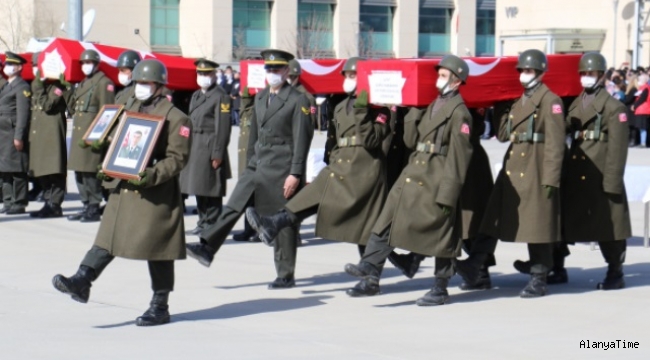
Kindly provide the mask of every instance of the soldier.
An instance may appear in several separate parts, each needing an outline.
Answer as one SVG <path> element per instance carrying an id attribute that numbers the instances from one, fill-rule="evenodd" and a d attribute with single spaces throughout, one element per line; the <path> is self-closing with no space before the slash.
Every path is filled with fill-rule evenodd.
<path id="1" fill-rule="evenodd" d="M 3 181 L 4 213 L 8 215 L 23 214 L 28 203 L 27 195 L 28 177 L 28 134 L 31 115 L 31 92 L 29 84 L 21 77 L 23 66 L 27 61 L 15 53 L 6 52 L 5 64 L 2 70 L 9 80 L 0 88 L 0 174 Z"/>
<path id="2" fill-rule="evenodd" d="M 183 209 L 178 176 L 189 159 L 191 144 L 191 122 L 188 117 L 172 105 L 162 94 L 162 88 L 167 82 L 167 71 L 164 65 L 157 60 L 142 60 L 133 70 L 136 101 L 126 110 L 165 117 L 165 124 L 155 145 L 146 170 L 140 173 L 140 180 L 116 180 L 120 183 L 112 191 L 93 246 L 87 253 L 75 275 L 68 277 L 57 275 L 53 278 L 53 284 L 56 289 L 71 296 L 74 300 L 84 303 L 88 302 L 91 285 L 115 257 L 142 260 L 147 260 L 152 283 L 153 296 L 148 310 L 135 320 L 137 326 L 161 325 L 169 322 L 168 297 L 174 286 L 174 260 L 184 259 L 186 254 L 184 249 L 185 239 L 183 220 Z M 103 172 L 99 172 L 101 178 L 108 178 Z"/>
<path id="3" fill-rule="evenodd" d="M 138 53 L 132 50 L 126 50 L 119 55 L 116 66 L 119 69 L 118 78 L 119 83 L 125 87 L 115 95 L 115 104 L 122 105 L 127 105 L 129 98 L 132 102 L 135 98 L 135 87 L 132 78 L 132 72 L 136 65 L 142 60 Z"/>
<path id="4" fill-rule="evenodd" d="M 404 123 L 404 142 L 407 147 L 415 150 L 408 164 L 388 195 L 388 199 L 374 227 L 363 257 L 359 264 L 346 264 L 345 271 L 349 274 L 363 279 L 346 293 L 352 297 L 377 295 L 380 291 L 379 280 L 386 258 L 395 246 L 420 254 L 436 257 L 435 272 L 436 281 L 431 291 L 416 301 L 421 306 L 442 305 L 448 301 L 447 283 L 454 273 L 453 261 L 460 251 L 460 219 L 461 213 L 459 203 L 460 194 L 472 154 L 470 135 L 471 117 L 458 90 L 468 77 L 469 69 L 465 61 L 452 55 L 443 58 L 437 67 L 438 77 L 436 86 L 440 95 L 426 110 L 414 108 L 407 114 Z"/>
<path id="5" fill-rule="evenodd" d="M 543 296 L 547 291 L 547 273 L 553 266 L 553 248 L 560 239 L 560 195 L 558 191 L 565 148 L 565 130 L 562 100 L 545 86 L 542 81 L 548 66 L 545 54 L 538 50 L 525 50 L 519 57 L 517 69 L 520 73 L 520 81 L 525 90 L 521 98 L 508 107 L 495 106 L 495 118 L 500 119 L 498 138 L 501 142 L 511 141 L 504 159 L 502 169 L 498 175 L 481 227 L 481 233 L 488 235 L 473 243 L 469 259 L 457 263 L 457 271 L 471 287 L 479 282 L 479 268 L 494 251 L 497 239 L 506 241 L 527 243 L 531 267 L 530 281 L 520 293 L 521 298 L 531 298 Z"/>
<path id="6" fill-rule="evenodd" d="M 0 176 L 0 195 L 2 195 L 2 208 L 0 208 L 0 214 L 5 213 L 10 208 L 6 206 L 6 204 L 10 204 L 11 200 L 10 196 L 12 195 L 10 194 L 4 194 L 2 189 L 3 185 L 2 176 Z M 4 73 L 0 74 L 0 92 L 4 86 L 7 82 L 5 78 L 4 77 Z M 3 68 L 4 66 L 1 59 L 0 60 L 0 68 Z M 5 195 L 9 195 L 6 197 L 5 199 Z"/>
<path id="7" fill-rule="evenodd" d="M 254 108 L 254 97 L 249 92 L 248 86 L 243 89 L 241 97 L 240 120 L 240 130 L 238 142 L 238 177 L 242 176 L 246 168 L 247 161 L 247 148 L 250 135 L 251 117 L 253 116 Z M 243 231 L 233 235 L 233 240 L 238 241 L 247 241 L 260 242 L 259 238 L 250 225 L 247 219 L 245 219 Z"/>
<path id="8" fill-rule="evenodd" d="M 69 102 L 68 110 L 73 116 L 73 127 L 70 152 L 68 164 L 68 169 L 75 171 L 75 177 L 81 200 L 84 206 L 81 211 L 73 215 L 68 216 L 68 220 L 86 222 L 96 222 L 100 220 L 100 204 L 102 200 L 102 193 L 101 182 L 97 177 L 97 169 L 101 162 L 102 152 L 97 146 L 90 148 L 82 138 L 99 111 L 105 104 L 113 104 L 115 99 L 114 84 L 99 70 L 100 56 L 95 50 L 84 50 L 80 57 L 82 72 L 87 76 L 82 82 L 78 84 Z"/>
<path id="9" fill-rule="evenodd" d="M 30 217 L 41 218 L 62 217 L 61 205 L 64 199 L 66 185 L 67 159 L 66 134 L 66 98 L 71 90 L 59 80 L 42 79 L 37 66 L 37 60 L 40 53 L 33 53 L 32 65 L 36 70 L 34 79 L 31 84 L 32 96 L 32 118 L 29 135 L 30 153 L 30 170 L 35 178 L 40 182 L 44 192 L 45 205 L 38 211 L 30 213 Z"/>
<path id="10" fill-rule="evenodd" d="M 263 215 L 270 215 L 282 208 L 291 197 L 305 184 L 306 162 L 313 133 L 308 98 L 287 84 L 288 63 L 294 56 L 281 50 L 266 50 L 261 53 L 265 61 L 266 75 L 269 86 L 255 96 L 255 108 L 251 121 L 250 137 L 247 152 L 248 162 L 246 170 L 239 179 L 227 205 L 223 210 L 216 223 L 201 233 L 201 243 L 187 244 L 188 254 L 206 267 L 210 265 L 216 253 L 253 197 L 256 209 Z M 294 277 L 297 245 L 296 228 L 283 229 L 274 243 L 274 255 L 277 277 L 269 286 L 270 290 L 295 287 Z"/>
<path id="11" fill-rule="evenodd" d="M 309 108 L 314 128 L 318 127 L 317 122 L 317 111 L 315 99 L 313 95 L 302 85 L 300 81 L 300 77 L 302 72 L 300 63 L 297 60 L 293 59 L 289 62 L 289 73 L 288 77 L 287 82 L 298 91 L 303 94 L 308 98 L 310 106 Z"/>
<path id="12" fill-rule="evenodd" d="M 196 235 L 209 226 L 214 224 L 222 208 L 222 197 L 225 196 L 227 179 L 231 178 L 231 171 L 229 162 L 228 147 L 231 130 L 231 98 L 215 81 L 216 76 L 215 71 L 219 64 L 206 59 L 200 59 L 195 62 L 197 74 L 197 83 L 200 88 L 192 96 L 190 104 L 189 113 L 193 126 L 193 146 L 188 164 L 181 173 L 180 180 L 182 193 L 196 196 L 198 215 L 197 227 L 187 233 Z"/>

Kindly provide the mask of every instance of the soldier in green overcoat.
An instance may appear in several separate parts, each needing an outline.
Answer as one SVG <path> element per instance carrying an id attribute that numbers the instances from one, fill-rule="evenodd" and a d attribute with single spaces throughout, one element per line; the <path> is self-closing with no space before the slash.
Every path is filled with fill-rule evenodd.
<path id="1" fill-rule="evenodd" d="M 289 72 L 287 82 L 293 87 L 308 98 L 310 106 L 309 108 L 312 121 L 314 128 L 318 128 L 317 115 L 317 111 L 315 98 L 304 86 L 301 82 L 300 78 L 302 71 L 300 63 L 296 59 L 292 59 L 294 60 L 289 61 Z"/>
<path id="2" fill-rule="evenodd" d="M 174 260 L 184 259 L 186 255 L 182 200 L 178 176 L 187 163 L 190 155 L 192 125 L 189 118 L 171 104 L 161 92 L 168 79 L 165 66 L 157 60 L 151 59 L 139 62 L 133 72 L 133 79 L 136 83 L 135 95 L 137 100 L 125 110 L 165 117 L 164 124 L 158 140 L 153 146 L 152 154 L 146 169 L 140 174 L 140 179 L 118 180 L 118 185 L 112 190 L 93 246 L 83 260 L 76 274 L 71 277 L 56 275 L 52 281 L 56 289 L 71 296 L 75 300 L 84 303 L 88 301 L 91 284 L 115 257 L 142 260 L 147 260 L 152 282 L 153 297 L 149 309 L 140 317 L 136 318 L 136 326 L 160 325 L 169 322 L 168 297 L 174 286 Z M 99 178 L 106 179 L 106 175 L 100 171 Z"/>

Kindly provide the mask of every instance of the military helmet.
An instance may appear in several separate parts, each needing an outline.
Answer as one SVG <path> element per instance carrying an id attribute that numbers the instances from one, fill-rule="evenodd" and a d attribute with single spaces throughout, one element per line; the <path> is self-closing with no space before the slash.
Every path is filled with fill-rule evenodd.
<path id="1" fill-rule="evenodd" d="M 99 53 L 94 50 L 90 49 L 87 49 L 82 52 L 80 57 L 80 61 L 92 61 L 96 63 L 100 63 L 100 57 Z"/>
<path id="2" fill-rule="evenodd" d="M 594 52 L 590 52 L 584 54 L 581 58 L 579 64 L 579 72 L 593 71 L 597 71 L 606 72 L 607 70 L 607 66 L 605 58 L 599 53 Z"/>
<path id="3" fill-rule="evenodd" d="M 542 51 L 535 49 L 530 49 L 521 53 L 517 65 L 517 70 L 531 69 L 543 72 L 546 72 L 548 69 L 548 63 L 546 55 Z"/>
<path id="4" fill-rule="evenodd" d="M 341 72 L 342 76 L 343 74 L 344 76 L 346 71 L 352 71 L 356 72 L 357 70 L 357 63 L 360 61 L 364 60 L 363 58 L 359 57 L 353 57 L 348 59 L 345 63 Z"/>
<path id="5" fill-rule="evenodd" d="M 126 50 L 119 55 L 116 66 L 118 68 L 128 68 L 132 69 L 141 61 L 141 57 L 136 51 L 130 50 Z"/>
<path id="6" fill-rule="evenodd" d="M 302 72 L 300 63 L 297 60 L 293 59 L 291 60 L 290 60 L 288 64 L 289 68 L 289 72 L 288 75 L 291 76 L 299 76 L 301 73 Z"/>
<path id="7" fill-rule="evenodd" d="M 168 79 L 166 66 L 161 62 L 157 60 L 153 59 L 147 59 L 139 62 L 134 68 L 132 77 L 133 81 L 154 82 L 165 85 Z"/>
<path id="8" fill-rule="evenodd" d="M 469 75 L 469 67 L 466 62 L 462 59 L 454 55 L 448 55 L 443 57 L 439 63 L 436 67 L 436 71 L 440 68 L 444 68 L 449 70 L 455 75 L 464 83 L 465 83 Z"/>

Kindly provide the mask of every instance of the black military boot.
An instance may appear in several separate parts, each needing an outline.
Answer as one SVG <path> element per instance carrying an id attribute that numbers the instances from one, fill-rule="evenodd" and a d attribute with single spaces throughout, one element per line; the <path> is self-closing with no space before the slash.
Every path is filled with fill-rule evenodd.
<path id="1" fill-rule="evenodd" d="M 550 285 L 568 283 L 568 273 L 564 267 L 563 261 L 552 268 L 547 274 L 547 284 Z M 531 264 L 530 266 L 530 261 L 526 261 L 516 260 L 513 264 L 514 268 L 518 271 L 523 274 L 530 274 Z"/>
<path id="2" fill-rule="evenodd" d="M 530 274 L 531 264 L 530 266 L 530 261 L 527 261 L 517 260 L 513 263 L 513 267 L 519 272 L 523 274 Z"/>
<path id="3" fill-rule="evenodd" d="M 407 277 L 410 279 L 412 279 L 419 269 L 421 263 L 425 257 L 421 255 L 415 253 L 403 254 L 398 254 L 394 252 L 391 252 L 387 259 Z"/>
<path id="4" fill-rule="evenodd" d="M 605 279 L 597 285 L 597 289 L 604 290 L 614 290 L 621 289 L 625 287 L 625 282 L 623 277 L 624 275 L 622 269 L 622 265 L 609 265 L 607 273 Z"/>
<path id="5" fill-rule="evenodd" d="M 93 269 L 85 265 L 81 265 L 76 274 L 68 278 L 58 274 L 52 280 L 54 287 L 61 292 L 65 294 L 71 295 L 73 300 L 86 304 L 89 298 L 91 283 L 98 277 Z"/>
<path id="6" fill-rule="evenodd" d="M 465 291 L 476 290 L 484 290 L 491 289 L 491 280 L 489 272 L 487 267 L 483 266 L 479 269 L 479 276 L 477 282 L 471 285 L 463 281 L 459 286 L 460 289 Z"/>
<path id="7" fill-rule="evenodd" d="M 293 277 L 287 278 L 281 278 L 277 277 L 273 282 L 268 285 L 268 289 L 274 290 L 275 289 L 286 289 L 293 288 L 295 285 L 295 281 Z"/>
<path id="8" fill-rule="evenodd" d="M 487 254 L 471 254 L 467 259 L 456 262 L 456 271 L 463 279 L 467 287 L 471 287 L 472 288 L 477 286 L 480 280 L 481 276 L 481 269 L 483 266 L 487 257 Z"/>
<path id="9" fill-rule="evenodd" d="M 379 277 L 375 276 L 366 276 L 360 281 L 352 288 L 347 290 L 345 293 L 351 297 L 359 297 L 372 296 L 376 295 L 380 293 L 379 281 Z"/>
<path id="10" fill-rule="evenodd" d="M 214 257 L 214 251 L 208 245 L 201 243 L 187 243 L 186 246 L 187 254 L 191 257 L 199 261 L 199 263 L 205 266 L 205 267 L 209 267 Z"/>
<path id="11" fill-rule="evenodd" d="M 94 222 L 98 222 L 101 220 L 101 216 L 99 210 L 99 204 L 89 204 L 86 212 L 81 219 L 80 222 L 85 223 Z"/>
<path id="12" fill-rule="evenodd" d="M 344 269 L 346 273 L 352 276 L 361 278 L 369 276 L 374 276 L 379 277 L 380 273 L 378 269 L 373 265 L 369 263 L 364 261 L 360 261 L 359 265 L 349 263 L 345 265 Z"/>
<path id="13" fill-rule="evenodd" d="M 246 217 L 253 229 L 257 231 L 261 240 L 268 246 L 272 246 L 276 236 L 283 229 L 294 224 L 287 211 L 283 210 L 269 217 L 260 216 L 253 207 L 248 207 L 246 210 Z"/>
<path id="14" fill-rule="evenodd" d="M 87 211 L 88 211 L 88 204 L 84 204 L 83 209 L 76 213 L 72 215 L 70 215 L 66 218 L 70 221 L 78 221 L 82 219 Z"/>
<path id="15" fill-rule="evenodd" d="M 421 306 L 430 306 L 443 305 L 449 301 L 449 295 L 447 289 L 449 279 L 445 278 L 436 278 L 435 283 L 431 290 L 422 297 L 416 300 L 416 305 Z"/>
<path id="16" fill-rule="evenodd" d="M 136 319 L 136 326 L 153 326 L 166 324 L 170 322 L 170 315 L 168 309 L 168 303 L 169 291 L 158 291 L 155 292 L 151 301 L 149 309 L 141 316 Z"/>
<path id="17" fill-rule="evenodd" d="M 50 212 L 45 215 L 47 216 L 41 216 L 44 218 L 55 218 L 62 217 L 63 215 L 61 206 L 57 204 L 49 204 Z"/>
<path id="18" fill-rule="evenodd" d="M 47 202 L 41 209 L 37 211 L 33 211 L 29 213 L 29 216 L 33 218 L 44 218 L 49 217 L 48 215 L 51 211 L 50 205 Z"/>
<path id="19" fill-rule="evenodd" d="M 533 298 L 540 297 L 546 295 L 547 289 L 547 277 L 546 273 L 533 273 L 527 285 L 520 293 L 520 298 Z"/>

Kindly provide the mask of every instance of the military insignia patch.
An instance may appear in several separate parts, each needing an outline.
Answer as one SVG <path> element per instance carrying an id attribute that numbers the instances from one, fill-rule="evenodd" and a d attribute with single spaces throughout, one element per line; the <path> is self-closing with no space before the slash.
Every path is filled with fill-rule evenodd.
<path id="1" fill-rule="evenodd" d="M 620 113 L 618 117 L 620 122 L 627 122 L 627 117 L 626 113 Z"/>
<path id="2" fill-rule="evenodd" d="M 168 94 L 167 96 L 166 94 L 166 99 L 170 102 L 172 102 L 172 96 Z"/>
<path id="3" fill-rule="evenodd" d="M 27 90 L 24 90 L 23 93 L 24 96 L 28 98 L 29 97 L 31 96 L 31 92 Z"/>
<path id="4" fill-rule="evenodd" d="M 470 135 L 470 129 L 468 124 L 464 123 L 461 125 L 460 132 L 463 134 Z"/>
<path id="5" fill-rule="evenodd" d="M 397 106 L 392 106 L 390 109 L 391 112 L 396 112 L 397 110 Z"/>
<path id="6" fill-rule="evenodd" d="M 112 92 L 114 91 L 114 85 L 110 84 L 108 84 L 107 87 L 107 91 Z"/>
<path id="7" fill-rule="evenodd" d="M 302 111 L 305 115 L 309 115 L 310 114 L 310 110 L 308 108 L 304 107 L 302 107 L 301 111 L 302 109 Z"/>
<path id="8" fill-rule="evenodd" d="M 230 112 L 230 104 L 221 104 L 221 112 Z"/>
<path id="9" fill-rule="evenodd" d="M 555 114 L 561 114 L 563 113 L 561 105 L 557 104 L 553 104 L 552 107 L 552 113 Z"/>
<path id="10" fill-rule="evenodd" d="M 181 127 L 179 131 L 179 135 L 186 138 L 189 138 L 190 132 L 190 128 L 186 126 L 181 126 Z"/>
<path id="11" fill-rule="evenodd" d="M 385 114 L 379 113 L 375 121 L 378 123 L 385 124 L 386 124 L 387 120 L 387 116 Z"/>
<path id="12" fill-rule="evenodd" d="M 61 96 L 63 92 L 62 91 L 61 89 L 57 88 L 55 88 L 54 93 L 55 95 L 60 96 Z"/>
<path id="13" fill-rule="evenodd" d="M 310 109 L 311 114 L 316 114 L 317 110 L 315 106 L 311 106 Z"/>

